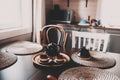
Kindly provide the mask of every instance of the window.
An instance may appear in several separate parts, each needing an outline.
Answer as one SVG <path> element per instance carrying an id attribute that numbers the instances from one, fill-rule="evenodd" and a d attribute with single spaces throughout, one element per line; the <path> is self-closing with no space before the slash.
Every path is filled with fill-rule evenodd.
<path id="1" fill-rule="evenodd" d="M 20 35 L 24 34 L 29 33 L 32 31 L 32 0 L 0 0 L 0 40 L 3 39 L 4 39 Z"/>
<path id="2" fill-rule="evenodd" d="M 106 27 L 120 27 L 120 9 L 119 11 L 120 4 L 119 6 L 120 0 L 100 0 L 98 1 L 100 5 L 100 13 L 99 11 L 100 15 L 99 14 L 101 21 L 102 19 L 103 25 L 106 25 Z"/>

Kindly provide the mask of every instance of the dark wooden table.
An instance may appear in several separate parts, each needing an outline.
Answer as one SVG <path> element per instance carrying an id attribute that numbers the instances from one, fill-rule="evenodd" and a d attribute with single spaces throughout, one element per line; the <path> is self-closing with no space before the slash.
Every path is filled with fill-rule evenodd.
<path id="1" fill-rule="evenodd" d="M 32 62 L 32 59 L 33 55 L 29 55 L 21 56 L 17 55 L 18 57 L 18 59 L 16 63 L 9 67 L 0 71 L 0 80 L 47 80 L 46 77 L 48 74 L 55 75 L 53 76 L 57 77 L 61 74 L 60 73 L 67 69 L 71 68 L 72 67 L 80 66 L 80 65 L 73 62 L 72 60 L 68 63 L 63 66 L 59 67 L 42 67 L 37 65 Z M 110 52 L 106 53 L 109 54 L 115 58 L 116 60 L 116 64 L 114 67 L 107 69 L 103 69 L 105 70 L 115 74 L 119 77 L 120 77 L 120 54 L 116 53 L 108 53 Z M 71 52 L 70 54 L 70 50 L 67 54 L 70 56 Z"/>

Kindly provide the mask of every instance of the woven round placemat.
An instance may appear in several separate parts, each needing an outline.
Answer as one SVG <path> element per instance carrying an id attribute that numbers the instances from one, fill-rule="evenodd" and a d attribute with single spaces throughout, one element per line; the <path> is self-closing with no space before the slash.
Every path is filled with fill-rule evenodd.
<path id="1" fill-rule="evenodd" d="M 98 52 L 93 52 L 93 54 L 92 54 L 90 59 L 86 60 L 81 59 L 78 55 L 76 51 L 75 53 L 71 55 L 72 60 L 77 63 L 85 66 L 88 66 L 100 68 L 109 68 L 115 66 L 116 62 L 116 61 L 113 57 L 106 53 Z"/>
<path id="2" fill-rule="evenodd" d="M 59 80 L 119 80 L 119 78 L 115 75 L 107 71 L 101 69 L 90 67 L 73 67 L 75 68 L 71 68 L 61 73 L 58 79 Z"/>
<path id="3" fill-rule="evenodd" d="M 10 66 L 14 64 L 17 60 L 17 56 L 13 54 L 0 52 L 0 70 L 1 70 Z"/>
<path id="4" fill-rule="evenodd" d="M 2 48 L 1 51 L 4 52 L 13 53 L 18 55 L 22 55 L 33 54 L 38 52 L 42 50 L 44 48 L 39 44 L 27 41 L 18 41 L 16 42 L 15 42 L 9 45 Z"/>

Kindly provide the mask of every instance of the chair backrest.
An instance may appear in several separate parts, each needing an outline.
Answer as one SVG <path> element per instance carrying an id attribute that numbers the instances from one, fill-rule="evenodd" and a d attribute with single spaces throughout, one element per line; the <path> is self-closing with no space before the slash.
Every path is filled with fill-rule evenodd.
<path id="1" fill-rule="evenodd" d="M 54 42 L 55 43 L 59 45 L 60 43 L 60 42 L 62 35 L 62 31 L 58 28 L 54 27 L 50 27 L 46 32 L 46 36 L 48 43 Z"/>
<path id="2" fill-rule="evenodd" d="M 72 31 L 72 48 L 76 48 L 77 45 L 77 48 L 85 47 L 90 50 L 99 51 L 106 52 L 107 47 L 109 40 L 109 34 L 105 33 L 96 33 L 84 32 L 76 31 Z"/>
<path id="3" fill-rule="evenodd" d="M 58 25 L 46 25 L 48 26 L 44 26 L 40 32 L 41 38 L 40 43 L 41 41 L 41 44 L 48 46 L 46 45 L 52 42 L 56 43 L 58 45 L 63 46 L 61 47 L 65 48 L 65 45 L 67 37 L 67 33 L 62 26 Z"/>

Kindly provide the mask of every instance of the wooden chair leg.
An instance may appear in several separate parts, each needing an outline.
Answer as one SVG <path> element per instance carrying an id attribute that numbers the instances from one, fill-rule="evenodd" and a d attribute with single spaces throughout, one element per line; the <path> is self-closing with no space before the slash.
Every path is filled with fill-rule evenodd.
<path id="1" fill-rule="evenodd" d="M 57 80 L 57 78 L 52 75 L 47 75 L 47 79 L 50 80 Z"/>

